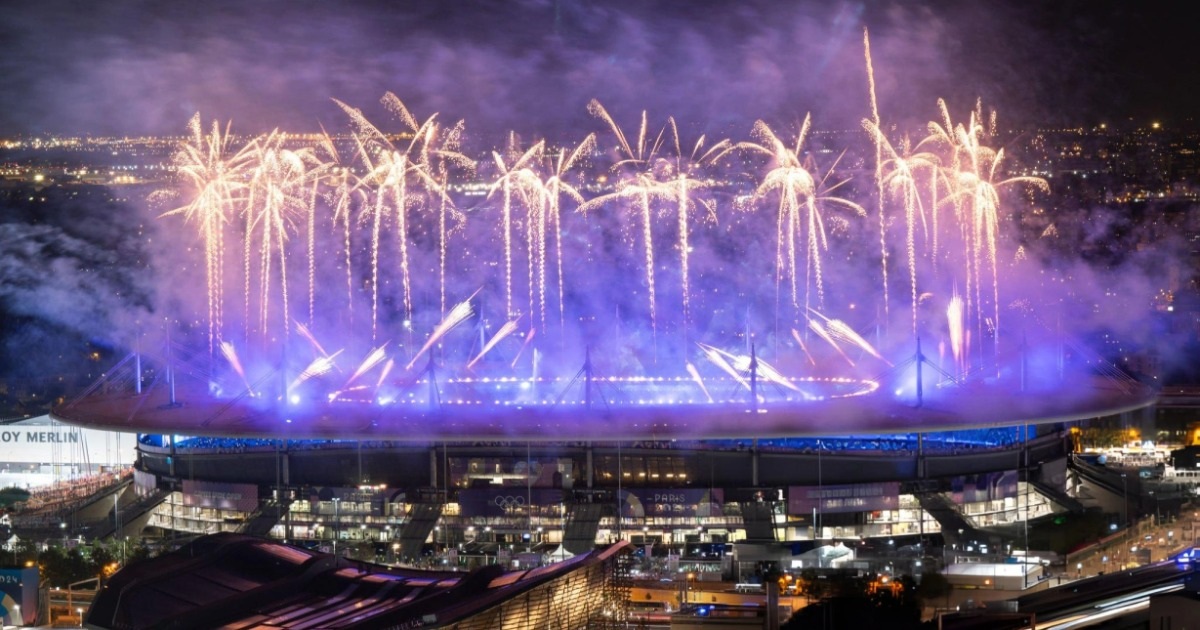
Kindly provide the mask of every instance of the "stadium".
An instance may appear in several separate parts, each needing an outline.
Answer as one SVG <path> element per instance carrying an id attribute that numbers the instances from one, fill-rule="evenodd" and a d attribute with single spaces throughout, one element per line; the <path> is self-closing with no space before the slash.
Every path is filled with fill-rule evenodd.
<path id="1" fill-rule="evenodd" d="M 1029 521 L 1080 508 L 1067 487 L 1073 422 L 1146 410 L 1155 394 L 1076 339 L 1087 332 L 1061 323 L 1092 304 L 1067 271 L 1050 269 L 1019 208 L 1001 218 L 1001 202 L 1027 205 L 1046 182 L 1033 176 L 993 182 L 1003 154 L 982 146 L 981 111 L 960 134 L 933 136 L 959 189 L 942 199 L 934 172 L 929 193 L 895 162 L 871 172 L 868 156 L 890 147 L 877 127 L 865 143 L 835 135 L 810 139 L 806 120 L 791 145 L 760 121 L 748 142 L 729 143 L 695 163 L 680 155 L 657 154 L 669 144 L 632 146 L 602 105 L 588 110 L 609 125 L 621 145 L 613 150 L 591 133 L 572 150 L 513 144 L 478 173 L 433 119 L 414 129 L 407 151 L 346 104 L 355 132 L 295 150 L 273 136 L 256 140 L 227 162 L 230 138 L 204 134 L 198 116 L 180 154 L 185 204 L 172 211 L 197 228 L 182 270 L 188 281 L 163 290 L 178 313 L 130 333 L 130 353 L 80 396 L 56 407 L 50 415 L 64 424 L 139 435 L 132 482 L 107 516 L 115 536 L 154 534 L 167 538 L 225 532 L 268 536 L 337 556 L 454 571 L 487 565 L 538 566 L 618 542 L 638 547 L 640 576 L 758 583 L 775 568 L 846 567 L 917 574 L 931 553 L 1025 550 L 1024 577 L 1041 569 L 1018 531 Z M 848 180 L 835 184 L 814 162 L 839 151 Z M 361 175 L 341 165 L 339 156 L 363 162 Z"/>
<path id="2" fill-rule="evenodd" d="M 1074 448 L 1070 427 L 1078 420 L 1137 413 L 1155 402 L 1152 392 L 1132 380 L 1106 375 L 1085 358 L 1064 353 L 1062 386 L 1021 393 L 1019 380 L 957 383 L 932 378 L 920 406 L 885 381 L 825 383 L 829 397 L 787 401 L 794 391 L 759 383 L 754 369 L 723 385 L 764 394 L 719 402 L 663 402 L 668 395 L 686 400 L 688 383 L 611 379 L 583 373 L 576 382 L 505 381 L 485 392 L 493 401 L 470 401 L 464 384 L 426 379 L 413 383 L 406 404 L 321 399 L 301 405 L 277 391 L 232 399 L 219 397 L 203 361 L 184 359 L 178 349 L 155 356 L 130 355 L 85 395 L 55 409 L 53 418 L 72 425 L 138 434 L 135 473 L 123 527 L 148 528 L 168 536 L 225 532 L 257 533 L 346 554 L 352 549 L 378 561 L 469 565 L 498 561 L 539 563 L 552 554 L 582 554 L 601 544 L 624 540 L 688 559 L 693 570 L 742 578 L 783 543 L 800 544 L 793 555 L 818 551 L 837 541 L 961 545 L 1014 543 L 1005 527 L 1070 509 L 1066 460 Z M 742 552 L 738 560 L 722 559 L 736 548 Z M 539 400 L 527 392 L 540 388 L 548 392 Z"/>

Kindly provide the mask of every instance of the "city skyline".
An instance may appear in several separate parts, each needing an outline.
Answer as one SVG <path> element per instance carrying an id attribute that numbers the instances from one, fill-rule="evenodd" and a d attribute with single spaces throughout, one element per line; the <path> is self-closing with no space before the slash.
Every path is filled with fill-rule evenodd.
<path id="1" fill-rule="evenodd" d="M 979 98 L 1008 124 L 1087 124 L 1160 121 L 1175 128 L 1189 124 L 1189 69 L 1169 61 L 1183 56 L 1182 24 L 1161 7 L 1132 9 L 1115 2 L 1028 6 L 1024 3 L 840 3 L 828 6 L 763 3 L 597 3 L 563 2 L 479 3 L 455 11 L 426 2 L 401 7 L 367 2 L 343 6 L 270 2 L 206 5 L 203 10 L 153 2 L 120 2 L 94 6 L 69 2 L 15 3 L 0 14 L 0 64 L 10 85 L 0 93 L 0 135 L 73 134 L 126 135 L 182 133 L 193 113 L 232 122 L 236 132 L 346 127 L 333 98 L 376 113 L 381 92 L 394 91 L 422 117 L 438 111 L 445 119 L 467 119 L 469 134 L 538 133 L 554 140 L 597 128 L 585 110 L 589 99 L 600 99 L 623 121 L 646 109 L 655 120 L 670 116 L 701 133 L 743 134 L 756 118 L 796 123 L 811 111 L 816 129 L 854 128 L 869 108 L 861 32 L 869 28 L 881 117 L 901 127 L 924 124 L 937 98 L 945 98 L 953 111 L 968 111 Z"/>

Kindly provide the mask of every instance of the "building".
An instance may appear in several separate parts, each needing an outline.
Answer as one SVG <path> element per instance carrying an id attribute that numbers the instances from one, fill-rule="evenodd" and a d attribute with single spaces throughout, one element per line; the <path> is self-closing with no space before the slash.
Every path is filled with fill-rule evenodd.
<path id="1" fill-rule="evenodd" d="M 623 543 L 536 569 L 505 572 L 504 566 L 490 565 L 467 573 L 394 569 L 360 563 L 261 539 L 229 534 L 217 534 L 197 539 L 180 550 L 127 568 L 114 576 L 97 597 L 86 618 L 87 627 L 112 629 L 157 627 L 242 629 L 266 627 L 371 629 L 376 628 L 447 628 L 461 630 L 624 627 L 628 585 L 623 576 L 623 560 L 630 549 Z"/>

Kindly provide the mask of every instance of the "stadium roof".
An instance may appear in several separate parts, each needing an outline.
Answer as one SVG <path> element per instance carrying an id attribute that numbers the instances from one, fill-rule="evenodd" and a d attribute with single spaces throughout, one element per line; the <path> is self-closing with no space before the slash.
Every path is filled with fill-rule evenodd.
<path id="1" fill-rule="evenodd" d="M 686 405 L 653 404 L 618 406 L 498 405 L 384 406 L 367 403 L 319 403 L 294 407 L 254 399 L 224 400 L 212 397 L 205 389 L 180 387 L 174 403 L 167 387 L 154 387 L 139 395 L 127 393 L 94 393 L 53 409 L 51 417 L 72 425 L 125 432 L 294 439 L 317 438 L 373 440 L 584 440 L 819 436 L 833 434 L 941 431 L 1072 421 L 1131 411 L 1154 404 L 1157 395 L 1148 388 L 1130 385 L 1119 387 L 1100 377 L 1079 377 L 1068 387 L 1042 391 L 1015 392 L 1003 387 L 967 386 L 940 391 L 920 406 L 883 395 L 857 396 L 797 403 Z"/>

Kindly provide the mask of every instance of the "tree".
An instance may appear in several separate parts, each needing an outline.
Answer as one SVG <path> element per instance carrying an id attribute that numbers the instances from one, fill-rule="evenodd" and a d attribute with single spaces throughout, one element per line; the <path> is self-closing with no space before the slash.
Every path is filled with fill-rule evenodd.
<path id="1" fill-rule="evenodd" d="M 90 564 L 93 575 L 98 575 L 104 571 L 106 567 L 115 563 L 117 558 L 109 547 L 97 541 L 91 548 L 89 556 Z"/>
<path id="2" fill-rule="evenodd" d="M 0 489 L 0 508 L 6 508 L 12 506 L 17 503 L 22 503 L 28 500 L 31 496 L 29 492 L 17 487 L 11 486 Z"/>
<path id="3" fill-rule="evenodd" d="M 152 558 L 156 555 L 152 549 L 144 541 L 140 541 L 137 545 L 133 547 L 129 550 L 126 562 L 126 566 Z"/>
<path id="4" fill-rule="evenodd" d="M 917 589 L 917 596 L 927 605 L 932 605 L 932 601 L 944 597 L 948 607 L 950 593 L 952 592 L 952 587 L 947 578 L 940 572 L 933 570 L 927 570 L 922 573 L 920 583 Z"/>
<path id="5" fill-rule="evenodd" d="M 64 588 L 72 583 L 96 576 L 98 572 L 93 572 L 90 561 L 84 557 L 78 548 L 67 550 L 53 546 L 46 549 L 41 555 L 39 561 L 43 578 L 49 586 Z"/>
<path id="6" fill-rule="evenodd" d="M 807 571 L 802 580 L 802 587 L 810 589 L 810 593 L 819 593 L 821 599 L 801 609 L 781 627 L 786 630 L 798 630 L 808 628 L 869 628 L 873 627 L 905 630 L 922 628 L 920 607 L 917 601 L 911 579 L 903 579 L 898 583 L 884 582 L 882 578 L 866 579 L 851 575 L 833 574 L 823 579 Z"/>

